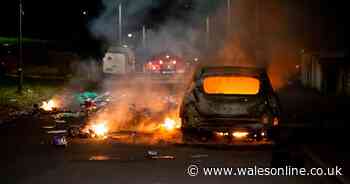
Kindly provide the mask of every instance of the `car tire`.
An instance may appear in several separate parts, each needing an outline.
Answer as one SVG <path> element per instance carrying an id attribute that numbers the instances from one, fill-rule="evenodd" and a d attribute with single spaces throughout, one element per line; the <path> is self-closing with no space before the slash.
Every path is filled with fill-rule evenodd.
<path id="1" fill-rule="evenodd" d="M 190 129 L 195 128 L 197 123 L 199 123 L 200 119 L 199 115 L 194 105 L 193 104 L 189 104 L 185 106 L 185 110 L 184 117 L 182 119 L 182 127 L 186 129 Z"/>

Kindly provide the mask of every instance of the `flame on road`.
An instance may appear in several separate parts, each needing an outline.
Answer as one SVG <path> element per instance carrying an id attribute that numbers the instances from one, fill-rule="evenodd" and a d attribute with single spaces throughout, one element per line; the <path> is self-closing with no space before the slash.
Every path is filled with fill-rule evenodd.
<path id="1" fill-rule="evenodd" d="M 106 123 L 104 122 L 100 123 L 92 124 L 90 129 L 96 137 L 105 137 L 107 135 L 108 131 L 108 127 Z"/>
<path id="2" fill-rule="evenodd" d="M 163 125 L 162 123 L 162 128 L 166 130 L 167 131 L 172 131 L 176 129 L 178 129 L 182 126 L 181 125 L 180 121 L 176 121 L 175 119 L 172 119 L 168 117 L 166 118 L 165 119 Z"/>
<path id="3" fill-rule="evenodd" d="M 58 107 L 58 103 L 54 100 L 52 99 L 48 101 L 44 101 L 40 107 L 42 109 L 46 111 L 52 111 L 53 109 Z"/>

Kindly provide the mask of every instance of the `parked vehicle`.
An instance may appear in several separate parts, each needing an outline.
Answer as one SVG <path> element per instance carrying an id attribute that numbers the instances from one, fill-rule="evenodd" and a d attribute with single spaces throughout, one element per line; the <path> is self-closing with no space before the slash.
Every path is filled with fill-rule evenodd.
<path id="1" fill-rule="evenodd" d="M 103 73 L 105 74 L 120 75 L 126 74 L 132 72 L 134 72 L 135 68 L 135 58 L 134 54 L 130 48 L 118 47 L 110 47 L 106 53 L 103 59 Z"/>

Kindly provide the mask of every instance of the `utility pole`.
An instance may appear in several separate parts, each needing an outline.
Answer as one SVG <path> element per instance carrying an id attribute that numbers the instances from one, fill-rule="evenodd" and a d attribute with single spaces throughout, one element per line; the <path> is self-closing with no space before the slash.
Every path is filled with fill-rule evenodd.
<path id="1" fill-rule="evenodd" d="M 231 18 L 232 14 L 231 13 L 231 0 L 227 0 L 227 11 L 226 18 L 227 34 L 226 32 L 227 37 L 230 35 L 231 31 L 231 21 L 232 23 Z"/>
<path id="2" fill-rule="evenodd" d="M 211 32 L 210 27 L 210 19 L 209 15 L 206 19 L 206 44 L 205 42 L 206 46 L 206 49 L 209 50 L 210 40 L 210 30 Z"/>
<path id="3" fill-rule="evenodd" d="M 23 44 L 22 31 L 22 25 L 23 7 L 22 0 L 19 0 L 19 29 L 18 42 L 18 46 L 19 52 L 17 68 L 18 76 L 18 87 L 17 91 L 18 93 L 22 93 L 23 85 L 23 47 L 22 42 Z"/>
<path id="4" fill-rule="evenodd" d="M 261 23 L 261 18 L 262 14 L 261 9 L 261 5 L 260 0 L 255 0 L 255 19 L 256 17 L 255 23 L 255 27 L 256 31 L 255 36 L 256 34 L 255 39 L 256 44 L 255 53 L 255 58 L 257 63 L 265 65 L 263 56 L 262 51 L 263 53 L 262 42 L 262 38 L 264 35 L 262 34 Z"/>
<path id="5" fill-rule="evenodd" d="M 122 6 L 121 2 L 118 6 L 118 37 L 119 45 L 120 47 L 123 43 L 122 34 Z"/>
<path id="6" fill-rule="evenodd" d="M 146 48 L 146 35 L 147 37 L 146 32 L 146 28 L 144 24 L 142 27 L 142 44 L 143 48 Z"/>

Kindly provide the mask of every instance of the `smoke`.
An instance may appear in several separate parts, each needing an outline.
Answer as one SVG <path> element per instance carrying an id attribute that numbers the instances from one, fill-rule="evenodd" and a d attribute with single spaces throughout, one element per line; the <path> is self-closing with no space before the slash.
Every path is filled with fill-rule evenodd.
<path id="1" fill-rule="evenodd" d="M 203 64 L 266 67 L 275 89 L 282 88 L 296 71 L 295 66 L 299 60 L 299 51 L 302 45 L 298 36 L 299 32 L 293 27 L 297 26 L 295 18 L 290 12 L 295 12 L 292 5 L 284 2 L 275 0 L 268 0 L 258 4 L 259 0 L 255 1 L 236 0 L 231 2 L 230 12 L 227 11 L 226 1 L 183 0 L 179 1 L 143 0 L 121 0 L 117 1 L 109 0 L 103 0 L 104 11 L 89 24 L 92 34 L 105 41 L 107 45 L 114 45 L 117 39 L 117 26 L 118 4 L 122 2 L 123 10 L 123 34 L 137 30 L 139 36 L 142 24 L 147 26 L 146 46 L 142 44 L 140 37 L 133 47 L 136 54 L 136 62 L 142 63 L 149 57 L 164 52 L 168 52 L 187 59 L 195 57 L 203 58 Z M 113 131 L 129 129 L 140 131 L 153 130 L 157 129 L 164 119 L 169 116 L 177 118 L 178 105 L 185 90 L 187 81 L 174 86 L 156 82 L 150 77 L 139 77 L 131 75 L 117 80 L 105 80 L 101 81 L 104 91 L 109 91 L 115 99 L 107 109 L 98 113 L 90 122 L 103 122 L 108 121 L 110 126 Z M 169 98 L 173 98 L 177 106 L 169 108 Z M 157 119 L 143 116 L 149 113 Z M 230 19 L 226 19 L 228 14 L 232 15 Z M 291 22 L 296 23 L 291 26 Z"/>
<path id="2" fill-rule="evenodd" d="M 157 81 L 150 77 L 146 77 L 128 76 L 128 80 L 105 80 L 104 83 L 105 88 L 104 91 L 108 91 L 112 96 L 110 104 L 91 117 L 87 124 L 96 124 L 102 122 L 106 122 L 109 129 L 110 133 L 118 133 L 126 131 L 151 134 L 153 136 L 143 142 L 150 144 L 157 143 L 160 141 L 179 141 L 179 132 L 175 130 L 167 132 L 161 128 L 166 119 L 169 118 L 179 124 L 180 120 L 178 114 L 179 103 L 184 90 L 181 85 L 179 86 L 173 86 L 165 84 L 161 81 Z M 130 142 L 130 139 L 122 141 Z"/>
<path id="3" fill-rule="evenodd" d="M 214 13 L 219 4 L 217 1 L 183 0 L 172 1 L 156 0 L 116 0 L 103 0 L 104 11 L 90 23 L 90 30 L 93 35 L 98 38 L 105 41 L 109 45 L 116 45 L 118 40 L 118 5 L 122 4 L 122 39 L 123 44 L 129 45 L 130 39 L 127 38 L 127 33 L 133 33 L 137 40 L 131 45 L 137 53 L 139 62 L 143 62 L 148 58 L 156 54 L 167 51 L 178 56 L 192 58 L 200 55 L 200 48 L 204 46 L 198 41 L 203 39 L 203 32 L 205 29 L 205 17 Z M 142 26 L 146 26 L 146 45 L 142 45 Z"/>
<path id="4" fill-rule="evenodd" d="M 122 4 L 122 17 L 133 17 L 133 19 L 128 19 L 127 23 L 124 23 L 125 19 L 122 20 L 123 24 L 127 24 L 127 26 L 131 27 L 138 24 L 142 22 L 142 17 L 148 13 L 147 11 L 158 5 L 156 1 L 152 1 L 135 0 L 131 1 L 123 0 L 103 0 L 102 2 L 103 6 L 103 10 L 101 14 L 93 20 L 91 21 L 90 26 L 91 33 L 95 36 L 105 41 L 109 44 L 113 44 L 117 39 L 118 17 L 118 6 Z M 127 31 L 124 27 L 124 31 L 127 32 Z"/>
<path id="5" fill-rule="evenodd" d="M 168 1 L 154 0 L 147 1 L 139 0 L 103 0 L 104 11 L 90 23 L 91 32 L 97 37 L 105 40 L 107 44 L 116 43 L 118 11 L 118 4 L 121 3 L 123 7 L 123 33 L 127 33 L 138 29 L 138 35 L 140 35 L 142 25 L 147 25 L 147 46 L 142 45 L 140 36 L 134 46 L 137 56 L 137 62 L 141 63 L 151 56 L 164 52 L 169 52 L 188 59 L 200 56 L 210 58 L 210 63 L 250 66 L 266 67 L 273 76 L 275 87 L 278 88 L 295 73 L 295 66 L 299 61 L 299 52 L 302 47 L 300 24 L 302 16 L 297 14 L 299 8 L 298 3 L 286 2 L 276 0 L 258 1 L 231 0 L 229 26 L 227 17 L 228 13 L 227 2 L 223 0 L 217 1 L 189 0 Z M 209 17 L 209 33 L 206 33 L 206 17 Z M 206 44 L 206 39 L 210 41 Z"/>
<path id="6" fill-rule="evenodd" d="M 299 53 L 304 44 L 302 40 L 302 31 L 298 29 L 302 23 L 301 16 L 296 14 L 297 10 L 297 6 L 290 2 L 285 2 L 274 0 L 269 0 L 259 3 L 261 1 L 248 1 L 239 0 L 235 1 L 231 1 L 231 10 L 230 14 L 232 15 L 230 27 L 227 27 L 226 19 L 222 19 L 227 11 L 227 7 L 223 6 L 219 9 L 217 14 L 211 18 L 211 27 L 222 32 L 222 34 L 212 34 L 211 41 L 217 43 L 216 49 L 214 53 L 210 52 L 214 59 L 210 59 L 209 64 L 215 63 L 221 65 L 244 66 L 253 66 L 266 68 L 275 89 L 279 89 L 286 85 L 290 79 L 296 76 L 298 71 L 295 66 L 299 63 L 300 57 Z"/>
<path id="7" fill-rule="evenodd" d="M 199 35 L 197 30 L 189 28 L 184 28 L 182 23 L 175 22 L 169 22 L 164 26 L 163 26 L 158 30 L 155 31 L 151 30 L 148 31 L 148 38 L 147 45 L 150 47 L 146 48 L 139 47 L 138 49 L 144 49 L 147 53 L 148 56 L 156 55 L 164 52 L 168 52 L 177 56 L 182 57 L 194 57 L 199 55 L 199 50 L 195 47 L 196 41 Z"/>

